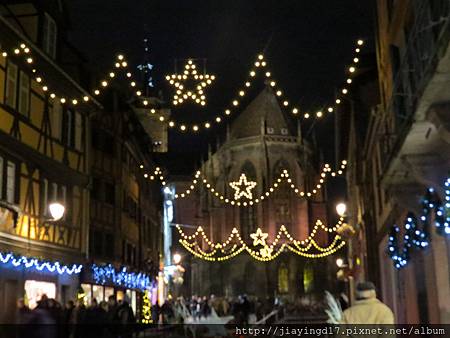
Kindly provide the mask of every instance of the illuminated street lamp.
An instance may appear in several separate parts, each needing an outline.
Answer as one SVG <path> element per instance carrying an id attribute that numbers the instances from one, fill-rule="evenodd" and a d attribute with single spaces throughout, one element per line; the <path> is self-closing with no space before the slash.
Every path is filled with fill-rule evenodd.
<path id="1" fill-rule="evenodd" d="M 342 258 L 338 258 L 337 257 L 336 262 L 337 267 L 341 268 L 344 264 L 344 260 Z"/>
<path id="2" fill-rule="evenodd" d="M 173 256 L 173 263 L 177 265 L 180 264 L 182 258 L 180 254 L 176 253 Z"/>
<path id="3" fill-rule="evenodd" d="M 344 217 L 346 215 L 347 207 L 345 203 L 338 203 L 336 206 L 336 210 L 337 214 L 341 217 Z"/>
<path id="4" fill-rule="evenodd" d="M 61 219 L 64 215 L 65 211 L 65 207 L 60 203 L 56 202 L 49 204 L 49 209 L 51 217 L 52 217 L 52 221 L 57 221 Z"/>

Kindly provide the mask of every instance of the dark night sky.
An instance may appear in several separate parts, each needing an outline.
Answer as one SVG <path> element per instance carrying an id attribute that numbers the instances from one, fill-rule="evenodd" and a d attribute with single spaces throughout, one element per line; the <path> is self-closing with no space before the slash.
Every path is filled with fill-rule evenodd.
<path id="1" fill-rule="evenodd" d="M 181 121 L 200 122 L 225 108 L 246 79 L 257 54 L 264 49 L 271 37 L 266 53 L 269 68 L 291 102 L 299 104 L 300 109 L 315 110 L 333 99 L 335 89 L 345 78 L 344 68 L 352 61 L 355 39 L 364 38 L 373 46 L 373 0 L 308 0 L 277 0 L 273 1 L 239 0 L 189 1 L 151 0 L 77 0 L 68 2 L 71 20 L 70 39 L 91 62 L 91 68 L 102 74 L 109 69 L 117 53 L 124 53 L 134 66 L 143 58 L 142 38 L 150 38 L 151 60 L 155 67 L 156 88 L 162 90 L 166 98 L 170 98 L 171 90 L 163 78 L 167 74 L 174 72 L 174 58 L 207 58 L 207 71 L 217 76 L 215 83 L 206 90 L 208 104 L 206 109 L 194 104 L 173 111 L 175 119 Z M 180 135 L 176 132 L 171 132 L 170 139 L 171 153 L 178 157 L 177 152 L 198 161 L 208 141 L 213 141 L 217 134 L 224 134 L 224 124 L 197 136 Z M 333 118 L 317 123 L 316 127 L 330 128 Z M 322 146 L 330 146 L 330 140 L 325 140 Z M 309 126 L 305 124 L 302 129 L 308 130 Z"/>

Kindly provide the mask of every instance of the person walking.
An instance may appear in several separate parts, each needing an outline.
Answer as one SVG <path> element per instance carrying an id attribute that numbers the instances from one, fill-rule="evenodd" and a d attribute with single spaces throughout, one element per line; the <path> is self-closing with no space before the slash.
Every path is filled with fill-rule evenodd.
<path id="1" fill-rule="evenodd" d="M 362 282 L 357 285 L 356 292 L 357 299 L 354 305 L 344 311 L 341 324 L 374 324 L 385 325 L 394 324 L 394 315 L 390 308 L 379 300 L 377 297 L 375 287 L 372 282 Z"/>

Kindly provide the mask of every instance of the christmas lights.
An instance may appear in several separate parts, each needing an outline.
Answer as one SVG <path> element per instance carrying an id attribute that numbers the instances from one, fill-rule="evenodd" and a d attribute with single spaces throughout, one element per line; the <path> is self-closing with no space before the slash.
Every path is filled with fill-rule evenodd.
<path id="1" fill-rule="evenodd" d="M 320 191 L 327 176 L 330 175 L 333 177 L 343 174 L 347 164 L 347 160 L 342 160 L 340 167 L 336 172 L 331 170 L 329 164 L 326 164 L 322 170 L 319 181 L 311 191 L 304 191 L 299 188 L 293 183 L 287 170 L 283 170 L 279 177 L 275 179 L 273 184 L 259 196 L 255 197 L 247 194 L 247 200 L 243 202 L 229 198 L 220 193 L 217 188 L 212 185 L 206 178 L 199 179 L 201 172 L 197 171 L 196 175 L 189 188 L 183 192 L 175 194 L 175 199 L 187 197 L 194 189 L 197 184 L 201 183 L 210 191 L 212 195 L 222 203 L 243 207 L 251 206 L 259 203 L 268 198 L 274 191 L 280 187 L 280 184 L 285 183 L 293 190 L 296 195 L 302 198 L 310 197 L 316 194 Z M 237 197 L 235 193 L 235 199 Z"/>
<path id="2" fill-rule="evenodd" d="M 274 259 L 282 252 L 286 249 L 299 255 L 310 258 L 321 258 L 330 255 L 334 253 L 345 245 L 345 241 L 343 241 L 339 235 L 335 236 L 331 244 L 327 247 L 322 247 L 313 239 L 319 227 L 328 232 L 336 232 L 342 224 L 344 218 L 341 218 L 338 224 L 331 228 L 324 226 L 320 220 L 317 221 L 311 234 L 305 239 L 300 241 L 293 238 L 289 233 L 284 225 L 281 226 L 272 243 L 267 245 L 266 240 L 268 235 L 259 228 L 249 237 L 253 239 L 253 247 L 262 246 L 262 248 L 253 248 L 246 244 L 240 235 L 238 230 L 235 227 L 225 242 L 219 243 L 212 242 L 206 235 L 202 227 L 198 227 L 194 234 L 189 236 L 184 233 L 179 225 L 175 225 L 180 235 L 179 243 L 187 250 L 195 256 L 202 259 L 210 261 L 222 261 L 230 259 L 245 251 L 256 260 L 263 261 L 269 261 Z M 210 249 L 206 250 L 203 249 L 201 243 L 206 243 Z M 318 250 L 317 254 L 309 252 L 311 248 Z M 200 235 L 202 237 L 197 239 Z"/>
<path id="3" fill-rule="evenodd" d="M 92 268 L 93 278 L 95 283 L 103 285 L 109 281 L 117 286 L 122 286 L 128 288 L 136 289 L 144 291 L 150 288 L 150 277 L 144 273 L 140 273 L 128 272 L 124 266 L 121 270 L 117 270 L 110 264 L 101 266 L 92 263 Z"/>
<path id="4" fill-rule="evenodd" d="M 422 215 L 418 218 L 411 212 L 408 214 L 404 223 L 404 233 L 401 245 L 403 249 L 400 249 L 399 237 L 400 229 L 396 224 L 392 226 L 389 236 L 387 252 L 393 261 L 396 268 L 399 269 L 407 265 L 410 258 L 410 252 L 413 247 L 424 249 L 430 245 L 430 222 L 431 212 L 434 212 L 434 222 L 437 233 L 444 236 L 450 234 L 450 177 L 445 180 L 445 202 L 442 203 L 438 195 L 433 188 L 429 188 L 422 200 Z M 419 222 L 422 225 L 418 227 Z"/>
<path id="5" fill-rule="evenodd" d="M 147 290 L 146 290 L 143 295 L 142 311 L 141 312 L 142 317 L 141 322 L 144 324 L 149 324 L 153 322 L 152 317 L 151 309 L 150 292 Z"/>
<path id="6" fill-rule="evenodd" d="M 248 199 L 252 199 L 252 194 L 251 190 L 257 185 L 257 183 L 252 181 L 247 181 L 247 176 L 243 173 L 237 182 L 230 182 L 229 185 L 235 190 L 234 199 L 237 200 L 241 198 L 241 197 L 245 197 Z"/>
<path id="7" fill-rule="evenodd" d="M 12 253 L 0 253 L 0 262 L 6 265 L 10 264 L 14 267 L 18 268 L 23 267 L 23 268 L 36 270 L 42 272 L 46 271 L 52 273 L 56 272 L 60 275 L 67 274 L 67 275 L 78 274 L 82 271 L 82 265 L 74 264 L 70 266 L 66 265 L 62 265 L 58 262 L 43 261 L 36 258 L 31 258 L 23 256 L 17 256 Z"/>
<path id="8" fill-rule="evenodd" d="M 177 92 L 174 96 L 173 104 L 178 104 L 183 102 L 187 99 L 191 99 L 203 105 L 207 102 L 202 90 L 213 81 L 215 77 L 205 74 L 203 75 L 197 74 L 196 68 L 191 59 L 192 63 L 185 65 L 190 67 L 184 70 L 183 74 L 174 74 L 165 78 L 173 85 L 177 88 Z M 231 100 L 231 106 L 223 110 L 223 113 L 217 115 L 213 120 L 217 123 L 221 123 L 225 117 L 231 115 L 232 109 L 238 107 L 240 103 L 240 99 L 246 95 L 245 88 L 251 87 L 253 79 L 255 79 L 259 69 L 267 69 L 267 62 L 263 54 L 259 54 L 254 64 L 255 68 L 252 68 L 249 73 L 249 77 L 245 82 L 243 88 L 237 91 L 237 96 Z M 134 94 L 138 97 L 142 97 L 142 91 L 136 88 L 137 85 L 133 75 L 128 68 L 128 63 L 123 54 L 118 54 L 113 69 L 118 69 L 124 71 L 130 87 L 134 90 Z M 212 125 L 212 121 L 205 121 L 200 124 L 191 124 L 179 123 L 173 120 L 166 120 L 163 116 L 159 116 L 160 121 L 168 124 L 170 128 L 177 128 L 182 132 L 190 131 L 196 133 L 200 128 L 209 129 Z M 277 86 L 277 82 L 272 79 L 272 72 L 265 70 L 264 75 L 267 80 L 270 80 L 269 84 L 276 94 L 276 97 L 280 99 L 280 105 L 286 107 L 290 107 L 290 101 L 283 98 L 283 91 Z M 23 43 L 12 51 L 15 56 L 23 55 L 27 63 L 33 65 L 33 58 L 29 55 L 30 49 Z M 101 94 L 103 89 L 109 87 L 109 81 L 117 78 L 116 73 L 112 70 L 108 72 L 108 78 L 100 81 L 100 86 L 93 91 L 93 95 L 97 96 Z M 361 51 L 361 47 L 364 43 L 363 39 L 356 42 L 357 47 L 355 50 L 356 55 L 353 59 L 353 63 L 348 69 L 349 75 L 355 74 L 359 60 L 357 56 Z M 188 76 L 194 76 L 200 81 L 195 90 L 186 91 L 183 84 L 179 81 L 187 80 Z M 81 102 L 88 102 L 92 96 L 85 95 L 78 98 L 73 98 L 69 100 L 64 97 L 59 98 L 61 102 L 75 105 Z M 313 116 L 317 118 L 321 118 L 325 115 L 321 110 L 315 113 L 311 112 L 304 112 L 302 116 L 305 120 Z M 334 104 L 327 107 L 326 111 L 330 113 L 334 112 L 337 105 L 342 102 L 340 95 L 335 100 Z M 44 84 L 42 76 L 36 76 L 35 79 L 42 87 L 42 91 L 49 91 L 49 86 Z M 293 106 L 291 109 L 292 114 L 297 116 L 301 113 L 298 107 Z M 342 88 L 340 91 L 344 97 L 349 94 L 349 88 Z M 145 99 L 141 99 L 141 103 L 146 106 L 150 103 Z M 156 108 L 151 108 L 149 113 L 156 114 Z M 9 54 L 4 50 L 1 55 L 6 58 Z M 52 99 L 56 98 L 56 94 L 53 92 L 49 95 Z M 350 76 L 346 81 L 348 85 L 352 83 Z M 32 68 L 32 73 L 37 74 L 36 68 Z"/>
<path id="9" fill-rule="evenodd" d="M 204 89 L 214 81 L 216 76 L 207 74 L 199 74 L 196 65 L 192 60 L 188 60 L 184 68 L 183 74 L 174 74 L 166 76 L 166 80 L 174 87 L 175 87 L 176 93 L 174 94 L 172 103 L 176 105 L 180 104 L 189 99 L 203 106 L 206 104 L 206 97 L 204 94 Z M 185 88 L 185 81 L 191 81 L 194 79 L 197 83 L 194 85 L 195 89 L 189 89 Z"/>

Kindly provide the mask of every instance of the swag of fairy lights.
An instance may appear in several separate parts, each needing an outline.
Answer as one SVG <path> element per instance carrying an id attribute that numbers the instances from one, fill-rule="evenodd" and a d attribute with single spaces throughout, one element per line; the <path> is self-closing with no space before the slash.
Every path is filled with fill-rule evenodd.
<path id="1" fill-rule="evenodd" d="M 193 235 L 186 235 L 180 226 L 175 225 L 180 235 L 179 243 L 188 251 L 198 258 L 209 261 L 224 261 L 232 258 L 243 252 L 247 252 L 251 257 L 259 261 L 270 261 L 278 257 L 283 251 L 288 250 L 298 255 L 309 258 L 322 258 L 333 254 L 340 249 L 347 243 L 337 233 L 331 243 L 326 247 L 320 246 L 314 238 L 318 230 L 321 229 L 328 233 L 336 232 L 343 224 L 342 217 L 334 227 L 327 227 L 318 219 L 310 235 L 305 240 L 295 240 L 283 224 L 271 244 L 266 242 L 268 235 L 259 228 L 250 236 L 253 240 L 253 245 L 251 246 L 244 241 L 236 228 L 233 228 L 227 240 L 221 243 L 213 243 L 207 236 L 201 226 L 198 227 Z M 202 248 L 202 243 L 208 244 L 208 249 Z"/>
<path id="2" fill-rule="evenodd" d="M 151 285 L 151 281 L 149 275 L 142 273 L 129 272 L 124 266 L 121 270 L 117 270 L 110 264 L 101 266 L 94 264 L 92 266 L 92 272 L 95 283 L 103 285 L 107 283 L 111 283 L 117 286 L 123 286 L 128 288 L 137 289 L 144 291 L 149 289 Z"/>
<path id="3" fill-rule="evenodd" d="M 82 265 L 76 264 L 70 265 L 64 265 L 58 262 L 43 261 L 37 258 L 32 258 L 24 256 L 18 256 L 11 253 L 0 253 L 0 262 L 5 265 L 11 265 L 16 268 L 23 268 L 40 272 L 58 273 L 60 275 L 68 274 L 66 275 L 79 274 L 82 269 Z"/>
<path id="4" fill-rule="evenodd" d="M 445 236 L 450 236 L 450 178 L 447 178 L 444 184 L 445 196 L 445 201 L 442 203 L 434 188 L 429 188 L 421 201 L 422 207 L 422 214 L 418 219 L 412 211 L 408 213 L 404 222 L 403 236 L 400 237 L 401 228 L 396 225 L 392 225 L 388 241 L 387 252 L 394 264 L 395 268 L 400 269 L 406 266 L 411 258 L 411 249 L 416 248 L 422 250 L 428 247 L 431 242 L 431 227 L 430 223 L 432 214 L 434 211 L 434 224 L 438 235 Z M 400 247 L 400 241 L 402 242 Z"/>
<path id="5" fill-rule="evenodd" d="M 232 109 L 238 107 L 242 98 L 246 95 L 246 88 L 251 87 L 253 81 L 256 77 L 258 71 L 262 70 L 270 85 L 273 89 L 282 106 L 286 108 L 291 106 L 290 100 L 282 99 L 283 95 L 283 91 L 272 77 L 272 73 L 267 70 L 267 61 L 263 54 L 259 54 L 254 63 L 254 67 L 249 72 L 249 77 L 245 82 L 241 89 L 237 91 L 237 95 L 231 102 L 231 106 L 225 109 L 212 120 L 218 124 L 232 113 Z M 41 86 L 43 92 L 48 93 L 51 99 L 59 99 L 61 103 L 67 105 L 71 104 L 75 106 L 80 103 L 86 103 L 92 99 L 92 96 L 86 95 L 69 98 L 63 95 L 57 96 L 56 92 L 46 83 L 44 74 L 40 74 L 37 68 L 35 68 L 35 62 L 31 54 L 31 49 L 25 43 L 21 43 L 18 48 L 13 48 L 11 54 L 15 56 L 23 56 L 25 62 L 31 66 L 35 81 Z M 142 97 L 142 91 L 140 90 L 134 76 L 128 67 L 128 62 L 123 54 L 118 54 L 114 63 L 114 67 L 108 72 L 106 77 L 99 82 L 99 86 L 93 91 L 93 96 L 99 96 L 110 85 L 111 81 L 118 77 L 117 71 L 122 71 L 125 75 L 129 85 L 137 97 Z M 363 40 L 359 39 L 356 43 L 355 54 L 352 64 L 347 69 L 348 76 L 346 80 L 346 85 L 340 89 L 339 94 L 335 99 L 334 103 L 326 108 L 326 112 L 330 113 L 334 112 L 337 106 L 342 102 L 342 98 L 348 95 L 352 81 L 352 76 L 357 70 L 361 48 L 364 44 Z M 198 132 L 201 128 L 208 129 L 212 127 L 213 121 L 205 121 L 202 125 L 196 124 L 189 125 L 177 122 L 173 120 L 168 120 L 163 116 L 157 114 L 157 109 L 151 108 L 149 114 L 156 114 L 160 122 L 167 123 L 170 128 L 177 128 L 183 132 L 189 131 Z M 291 113 L 296 116 L 301 116 L 305 119 L 309 119 L 313 117 L 320 118 L 324 116 L 324 111 L 310 112 L 301 112 L 298 107 L 292 106 Z M 149 99 L 141 98 L 141 104 L 145 107 L 150 105 Z M 1 55 L 6 58 L 10 54 L 6 51 L 1 51 Z"/>
<path id="6" fill-rule="evenodd" d="M 297 196 L 303 198 L 312 196 L 318 193 L 322 188 L 326 178 L 329 174 L 333 177 L 339 176 L 343 174 L 347 164 L 346 159 L 341 162 L 340 168 L 336 171 L 332 171 L 329 164 L 325 164 L 320 175 L 319 181 L 311 191 L 307 191 L 303 190 L 294 184 L 287 170 L 284 170 L 271 186 L 267 190 L 262 192 L 260 196 L 249 198 L 245 201 L 242 202 L 225 196 L 218 191 L 217 187 L 214 187 L 205 177 L 201 178 L 201 172 L 197 171 L 195 176 L 190 185 L 185 191 L 175 194 L 175 199 L 188 197 L 194 190 L 198 184 L 203 184 L 211 193 L 214 197 L 218 199 L 221 203 L 238 206 L 251 206 L 262 202 L 278 189 L 282 183 L 288 184 Z"/>

